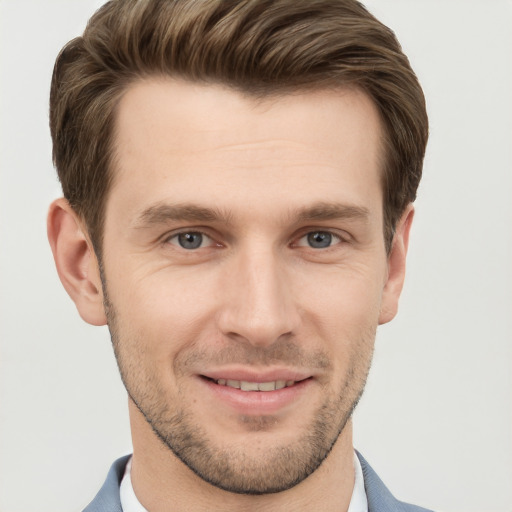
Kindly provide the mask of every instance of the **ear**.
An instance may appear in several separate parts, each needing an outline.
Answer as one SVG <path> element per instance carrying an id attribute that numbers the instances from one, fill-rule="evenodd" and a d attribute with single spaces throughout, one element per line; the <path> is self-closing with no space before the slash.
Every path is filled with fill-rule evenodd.
<path id="1" fill-rule="evenodd" d="M 388 270 L 387 279 L 383 291 L 381 307 L 379 319 L 379 324 L 384 324 L 392 320 L 397 315 L 399 298 L 404 284 L 406 265 L 406 258 L 408 246 L 410 230 L 414 214 L 414 208 L 411 202 L 404 212 L 396 227 L 395 233 L 393 238 L 391 250 L 388 256 Z"/>
<path id="2" fill-rule="evenodd" d="M 74 302 L 82 319 L 92 325 L 106 325 L 106 319 L 103 304 L 103 295 L 98 260 L 83 225 L 66 199 L 62 198 L 54 201 L 50 207 L 47 222 L 47 231 L 58 274 L 63 285 L 69 295 Z"/>

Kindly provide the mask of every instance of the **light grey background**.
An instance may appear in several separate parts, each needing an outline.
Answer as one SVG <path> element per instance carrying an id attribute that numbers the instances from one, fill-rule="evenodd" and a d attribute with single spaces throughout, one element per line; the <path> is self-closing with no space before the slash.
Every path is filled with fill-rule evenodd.
<path id="1" fill-rule="evenodd" d="M 398 497 L 446 512 L 506 512 L 512 508 L 512 100 L 512 2 L 504 0 L 370 0 L 367 7 L 396 31 L 424 86 L 429 105 L 431 136 L 411 243 L 407 281 L 398 318 L 379 332 L 375 360 L 367 391 L 355 416 L 355 443 Z M 0 512 L 79 512 L 98 490 L 113 459 L 131 450 L 125 395 L 117 371 L 106 328 L 93 328 L 82 322 L 58 281 L 45 233 L 45 216 L 49 202 L 61 193 L 52 166 L 47 110 L 50 77 L 54 59 L 63 44 L 82 31 L 91 12 L 103 2 L 96 0 L 0 0 L 0 85 L 1 89 L 0 200 Z"/>

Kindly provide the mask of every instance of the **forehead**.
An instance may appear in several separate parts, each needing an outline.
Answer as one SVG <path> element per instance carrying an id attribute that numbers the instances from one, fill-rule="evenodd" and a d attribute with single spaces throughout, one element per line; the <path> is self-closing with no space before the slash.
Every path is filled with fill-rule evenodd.
<path id="1" fill-rule="evenodd" d="M 224 135 L 239 143 L 263 141 L 275 135 L 280 136 L 284 135 L 299 142 L 304 141 L 314 144 L 319 149 L 331 149 L 325 132 L 329 130 L 331 135 L 347 142 L 345 151 L 352 138 L 350 132 L 355 135 L 358 128 L 365 129 L 369 142 L 381 136 L 381 130 L 379 114 L 372 100 L 361 90 L 347 87 L 314 91 L 297 92 L 259 97 L 241 93 L 226 86 L 214 84 L 210 85 L 162 77 L 133 82 L 121 99 L 117 112 L 116 133 L 118 143 L 122 143 L 132 136 L 139 138 L 141 134 L 138 128 L 142 123 L 153 130 L 146 135 L 152 135 L 159 129 L 165 129 L 170 134 L 165 143 L 169 149 L 180 150 L 195 149 L 199 141 L 190 139 L 190 134 L 201 134 L 203 144 L 217 144 Z M 350 126 L 343 120 L 350 121 Z"/>
<path id="2" fill-rule="evenodd" d="M 331 199 L 355 203 L 377 186 L 380 197 L 381 127 L 378 111 L 368 96 L 355 89 L 328 90 L 290 94 L 257 99 L 218 85 L 205 85 L 163 78 L 142 80 L 131 85 L 120 102 L 117 113 L 115 138 L 116 160 L 113 184 L 107 206 L 121 194 L 134 207 L 146 208 L 157 202 L 179 202 L 181 195 L 186 194 L 212 206 L 232 202 L 258 202 L 258 195 L 273 195 L 280 203 L 289 202 L 291 208 L 303 205 L 305 195 L 315 187 L 319 194 L 336 196 Z"/>

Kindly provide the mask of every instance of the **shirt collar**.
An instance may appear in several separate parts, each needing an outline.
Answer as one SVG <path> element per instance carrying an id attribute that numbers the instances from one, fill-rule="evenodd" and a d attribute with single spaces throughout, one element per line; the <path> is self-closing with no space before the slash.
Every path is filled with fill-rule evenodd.
<path id="1" fill-rule="evenodd" d="M 138 500 L 133 489 L 131 478 L 131 467 L 132 459 L 130 458 L 126 466 L 125 472 L 120 487 L 120 498 L 123 512 L 148 512 L 141 504 Z M 364 484 L 364 479 L 361 465 L 359 460 L 354 452 L 354 465 L 355 481 L 352 495 L 348 510 L 347 512 L 368 512 L 368 504 Z"/>

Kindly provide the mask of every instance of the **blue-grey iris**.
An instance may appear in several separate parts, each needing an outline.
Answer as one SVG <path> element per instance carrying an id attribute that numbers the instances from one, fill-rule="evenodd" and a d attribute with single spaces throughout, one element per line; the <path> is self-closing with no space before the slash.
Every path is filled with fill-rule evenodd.
<path id="1" fill-rule="evenodd" d="M 318 231 L 307 234 L 307 238 L 308 244 L 313 248 L 325 248 L 330 246 L 332 242 L 332 236 L 329 232 Z"/>
<path id="2" fill-rule="evenodd" d="M 203 235 L 198 232 L 189 232 L 185 233 L 180 233 L 178 236 L 178 241 L 181 247 L 188 249 L 195 249 L 199 248 L 202 244 L 203 240 Z"/>

